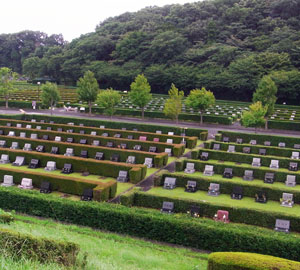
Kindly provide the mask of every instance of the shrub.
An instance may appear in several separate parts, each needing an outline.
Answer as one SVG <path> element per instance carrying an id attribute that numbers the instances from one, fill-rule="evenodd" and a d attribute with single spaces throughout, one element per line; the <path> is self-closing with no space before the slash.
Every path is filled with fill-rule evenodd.
<path id="1" fill-rule="evenodd" d="M 5 210 L 0 209 L 0 223 L 4 223 L 9 224 L 14 221 L 14 215 L 13 217 L 12 213 L 8 212 L 3 211 Z"/>
<path id="2" fill-rule="evenodd" d="M 208 266 L 207 270 L 296 270 L 300 269 L 300 263 L 298 262 L 280 258 L 271 256 L 252 253 L 230 252 L 217 252 L 209 255 L 208 260 Z"/>

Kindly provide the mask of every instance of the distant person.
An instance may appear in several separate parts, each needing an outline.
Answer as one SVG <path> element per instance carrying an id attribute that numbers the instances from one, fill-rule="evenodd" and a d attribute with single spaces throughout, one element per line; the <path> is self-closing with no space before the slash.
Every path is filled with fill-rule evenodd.
<path id="1" fill-rule="evenodd" d="M 32 101 L 32 106 L 35 111 L 36 108 L 36 101 Z"/>

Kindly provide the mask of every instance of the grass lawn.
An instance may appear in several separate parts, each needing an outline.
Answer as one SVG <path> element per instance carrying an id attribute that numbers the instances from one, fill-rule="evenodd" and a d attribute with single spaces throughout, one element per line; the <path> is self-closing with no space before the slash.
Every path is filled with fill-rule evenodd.
<path id="1" fill-rule="evenodd" d="M 84 176 L 80 173 L 76 172 L 66 175 L 61 174 L 61 170 L 50 171 L 46 171 L 44 168 L 30 169 L 26 166 L 13 166 L 10 164 L 0 164 L 1 167 L 10 168 L 17 170 L 32 172 L 37 172 L 42 173 L 47 175 L 51 175 L 68 176 L 81 179 L 87 180 L 91 180 L 99 183 L 103 183 L 107 182 L 111 180 L 116 180 L 116 179 L 109 177 L 104 177 L 97 175 L 92 175 Z M 118 182 L 117 191 L 116 197 L 117 196 L 134 185 L 131 183 L 122 183 Z M 79 197 L 71 195 L 70 198 L 75 197 Z M 9 174 L 9 171 L 6 173 Z"/>
<path id="2" fill-rule="evenodd" d="M 0 228 L 9 228 L 23 233 L 55 239 L 61 239 L 70 241 L 80 244 L 80 250 L 79 257 L 81 261 L 85 253 L 87 254 L 87 264 L 86 268 L 79 268 L 77 269 L 96 270 L 171 270 L 205 270 L 207 265 L 207 254 L 202 253 L 184 248 L 182 248 L 153 243 L 142 240 L 116 234 L 96 231 L 86 227 L 80 227 L 73 225 L 65 225 L 49 220 L 42 220 L 30 217 L 17 215 L 17 221 L 8 225 L 0 224 Z M 0 261 L 1 269 L 27 270 L 33 270 L 38 269 L 49 270 L 64 269 L 57 265 L 41 265 L 35 262 L 25 261 L 14 262 L 9 258 L 0 257 Z"/>
<path id="3" fill-rule="evenodd" d="M 266 204 L 256 203 L 253 198 L 245 197 L 241 200 L 237 200 L 231 199 L 230 194 L 222 194 L 216 197 L 210 196 L 204 191 L 198 191 L 194 193 L 189 193 L 184 191 L 184 188 L 178 187 L 173 190 L 168 190 L 161 187 L 155 187 L 147 191 L 148 195 L 149 194 L 171 198 L 192 200 L 196 202 L 198 201 L 212 203 L 216 203 L 220 205 L 220 207 L 225 206 L 233 207 L 237 208 L 241 207 L 245 208 L 261 210 L 282 213 L 295 216 L 300 217 L 300 205 L 295 205 L 291 208 L 281 206 L 279 202 L 275 201 L 268 201 Z"/>

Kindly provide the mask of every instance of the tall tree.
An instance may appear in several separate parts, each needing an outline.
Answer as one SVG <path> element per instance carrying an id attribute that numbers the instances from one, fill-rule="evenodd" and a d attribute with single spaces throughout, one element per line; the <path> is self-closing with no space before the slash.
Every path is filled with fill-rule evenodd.
<path id="1" fill-rule="evenodd" d="M 23 63 L 23 73 L 31 79 L 29 80 L 32 80 L 36 78 L 39 75 L 41 67 L 41 59 L 38 57 L 30 57 L 26 59 L 25 59 Z"/>
<path id="2" fill-rule="evenodd" d="M 261 101 L 262 105 L 262 106 L 266 107 L 267 110 L 265 116 L 266 119 L 265 124 L 265 129 L 269 128 L 268 127 L 268 118 L 274 111 L 274 107 L 277 99 L 276 95 L 278 90 L 276 85 L 270 76 L 266 75 L 261 79 L 259 83 L 255 93 L 253 95 L 253 102 Z"/>
<path id="3" fill-rule="evenodd" d="M 97 96 L 97 100 L 96 101 L 99 106 L 104 108 L 104 112 L 105 112 L 112 118 L 116 110 L 115 106 L 119 104 L 121 100 L 121 96 L 119 92 L 114 90 L 111 87 L 110 89 L 104 90 L 100 92 Z"/>
<path id="4" fill-rule="evenodd" d="M 56 103 L 60 100 L 60 95 L 56 84 L 48 82 L 45 83 L 47 84 L 42 85 L 41 89 L 42 91 L 41 96 L 42 104 L 48 107 L 51 107 L 51 116 L 53 113 L 53 108 Z"/>
<path id="5" fill-rule="evenodd" d="M 129 96 L 133 104 L 140 107 L 141 109 L 142 115 L 142 119 L 144 119 L 144 108 L 152 98 L 152 94 L 150 93 L 151 89 L 146 77 L 142 74 L 141 74 L 136 77 L 134 82 L 131 83 L 130 87 L 131 91 L 129 92 Z"/>
<path id="6" fill-rule="evenodd" d="M 85 72 L 84 77 L 80 78 L 78 82 L 77 83 L 78 89 L 78 93 L 80 100 L 82 100 L 88 102 L 89 110 L 89 115 L 91 115 L 92 103 L 96 100 L 99 89 L 99 86 L 97 81 L 95 77 L 94 78 L 94 73 L 90 71 L 86 71 L 88 72 Z"/>
<path id="7" fill-rule="evenodd" d="M 4 67 L 2 68 L 0 68 L 0 94 L 2 94 L 4 96 L 6 105 L 6 108 L 8 108 L 8 101 L 11 93 L 17 90 L 14 86 L 14 82 L 17 77 L 17 74 L 13 72 L 10 68 Z"/>
<path id="8" fill-rule="evenodd" d="M 177 89 L 173 83 L 171 86 L 171 88 L 169 91 L 169 97 L 165 103 L 164 110 L 163 110 L 165 115 L 176 121 L 176 124 L 178 124 L 178 117 L 181 112 L 182 108 L 182 101 L 184 96 L 184 92 L 183 91 L 179 91 L 178 88 Z"/>
<path id="9" fill-rule="evenodd" d="M 246 127 L 255 127 L 255 134 L 256 132 L 258 127 L 259 127 L 265 124 L 265 118 L 264 118 L 267 111 L 267 108 L 261 105 L 263 104 L 259 101 L 258 102 L 251 104 L 249 107 L 250 110 L 247 111 L 245 110 L 242 115 L 241 120 L 242 125 Z"/>
<path id="10" fill-rule="evenodd" d="M 213 93 L 211 91 L 207 90 L 203 87 L 202 86 L 202 90 L 198 89 L 191 90 L 191 91 L 186 100 L 185 103 L 187 106 L 200 111 L 200 124 L 203 124 L 203 114 L 207 108 L 208 109 L 211 106 L 215 104 L 215 97 Z"/>

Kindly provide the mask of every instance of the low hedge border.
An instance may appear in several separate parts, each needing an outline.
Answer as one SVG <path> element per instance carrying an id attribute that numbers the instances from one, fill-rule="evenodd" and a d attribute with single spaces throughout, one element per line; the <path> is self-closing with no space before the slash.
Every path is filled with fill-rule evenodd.
<path id="1" fill-rule="evenodd" d="M 266 149 L 266 155 L 269 156 L 274 156 L 291 158 L 292 154 L 292 152 L 298 151 L 300 150 L 289 148 L 284 148 L 272 146 L 256 145 L 244 144 L 228 143 L 216 141 L 212 141 L 208 142 L 204 142 L 204 147 L 207 149 L 212 149 L 214 144 L 220 144 L 220 150 L 223 151 L 227 151 L 229 145 L 231 146 L 235 146 L 235 151 L 238 152 L 243 152 L 243 147 L 250 147 L 251 151 L 250 153 L 253 154 L 259 154 L 259 150 L 262 149 Z"/>
<path id="2" fill-rule="evenodd" d="M 133 148 L 137 144 L 141 145 L 142 149 L 148 150 L 150 146 L 156 146 L 159 153 L 164 153 L 166 148 L 171 148 L 174 156 L 178 157 L 182 155 L 185 150 L 185 146 L 182 144 L 170 144 L 158 142 L 153 142 L 127 139 L 106 137 L 100 136 L 96 136 L 83 134 L 69 133 L 63 132 L 42 130 L 21 128 L 2 126 L 0 126 L 0 130 L 4 130 L 3 131 L 6 136 L 10 131 L 15 131 L 16 136 L 19 136 L 20 132 L 26 132 L 26 136 L 30 136 L 32 133 L 37 134 L 40 139 L 44 135 L 48 135 L 50 140 L 54 140 L 56 136 L 60 136 L 64 142 L 68 138 L 73 138 L 75 143 L 79 143 L 81 139 L 86 139 L 88 144 L 92 144 L 93 140 L 99 140 L 102 145 L 106 145 L 107 142 L 112 142 L 119 147 L 121 143 L 126 143 L 128 148 Z"/>
<path id="3" fill-rule="evenodd" d="M 187 161 L 188 162 L 196 164 L 195 165 L 195 170 L 200 172 L 204 172 L 205 165 L 213 165 L 214 167 L 214 172 L 217 174 L 223 175 L 224 169 L 227 168 L 232 168 L 233 170 L 233 174 L 234 176 L 243 177 L 244 175 L 244 171 L 247 170 L 252 170 L 254 179 L 257 179 L 264 180 L 265 174 L 265 173 L 270 172 L 271 172 L 275 173 L 275 177 L 274 181 L 279 182 L 285 182 L 286 180 L 287 175 L 295 175 L 296 177 L 296 183 L 300 185 L 300 171 L 296 172 L 288 171 L 284 172 L 279 170 L 280 171 L 273 169 L 268 169 L 260 167 L 245 166 L 237 165 L 228 165 L 216 162 L 210 161 L 205 161 L 189 159 L 180 159 L 175 162 L 176 170 L 177 171 L 183 171 L 186 166 Z"/>
<path id="4" fill-rule="evenodd" d="M 185 139 L 188 148 L 194 148 L 197 143 L 197 137 L 192 137 L 172 135 L 152 133 L 146 132 L 136 131 L 132 131 L 113 129 L 102 129 L 98 127 L 89 127 L 73 125 L 61 124 L 54 124 L 35 122 L 15 120 L 0 119 L 0 125 L 6 126 L 7 122 L 10 122 L 15 128 L 17 123 L 21 124 L 25 128 L 26 125 L 31 125 L 33 130 L 37 126 L 41 126 L 42 130 L 46 130 L 48 126 L 56 130 L 61 127 L 64 132 L 72 128 L 74 133 L 80 133 L 81 130 L 84 130 L 89 135 L 92 131 L 96 131 L 99 137 L 104 132 L 108 133 L 109 137 L 113 137 L 116 133 L 121 134 L 122 138 L 126 138 L 128 135 L 132 135 L 137 141 L 139 138 L 139 136 L 146 136 L 148 141 L 154 142 L 153 141 L 154 138 L 159 138 L 160 142 L 166 142 L 169 138 L 173 139 L 174 144 L 180 144 L 183 138 Z"/>
<path id="5" fill-rule="evenodd" d="M 13 175 L 14 184 L 21 184 L 21 179 L 25 176 L 32 179 L 33 187 L 40 188 L 42 182 L 45 181 L 50 182 L 52 186 L 52 190 L 81 196 L 85 189 L 93 189 L 93 199 L 97 201 L 106 201 L 110 199 L 115 197 L 117 189 L 117 183 L 114 179 L 105 183 L 88 179 L 83 179 L 77 178 L 70 176 L 61 175 L 57 175 L 46 173 L 37 172 L 33 170 L 32 171 L 26 170 L 19 170 L 14 168 L 2 167 L 0 165 L 0 178 L 3 179 L 4 175 Z"/>
<path id="6" fill-rule="evenodd" d="M 208 258 L 208 266 L 207 270 L 296 270 L 300 269 L 300 263 L 298 262 L 280 258 L 272 256 L 265 255 L 252 253 L 232 252 L 217 252 L 209 255 Z"/>
<path id="7" fill-rule="evenodd" d="M 104 152 L 104 160 L 109 160 L 115 154 L 120 154 L 120 162 L 126 162 L 128 156 L 136 156 L 136 161 L 135 159 L 136 164 L 143 164 L 146 158 L 152 158 L 154 166 L 158 168 L 162 167 L 167 164 L 168 160 L 168 153 L 155 153 L 140 151 L 136 151 L 128 149 L 114 148 L 73 143 L 51 141 L 45 140 L 25 138 L 18 137 L 12 136 L 6 136 L 0 135 L 0 140 L 5 140 L 8 146 L 11 146 L 12 142 L 19 142 L 19 148 L 22 149 L 26 143 L 30 143 L 33 150 L 39 145 L 43 145 L 45 147 L 44 151 L 50 153 L 53 146 L 58 147 L 59 151 L 59 154 L 63 155 L 66 151 L 67 148 L 73 148 L 75 156 L 80 157 L 82 149 L 88 151 L 88 155 L 90 158 L 94 158 L 97 152 Z"/>
<path id="8" fill-rule="evenodd" d="M 300 190 L 296 190 L 292 187 L 288 187 L 282 184 L 282 187 L 274 187 L 274 185 L 266 184 L 262 182 L 256 185 L 251 181 L 245 181 L 241 178 L 238 182 L 235 180 L 223 178 L 221 174 L 218 179 L 213 179 L 206 176 L 189 174 L 165 172 L 156 177 L 154 184 L 157 186 L 162 186 L 164 182 L 165 177 L 176 177 L 176 187 L 185 187 L 188 181 L 196 181 L 198 190 L 207 191 L 209 187 L 210 183 L 215 183 L 220 184 L 220 194 L 231 194 L 234 186 L 239 186 L 243 187 L 243 192 L 244 196 L 254 198 L 258 191 L 263 190 L 267 195 L 268 200 L 276 201 L 280 201 L 283 192 L 289 193 L 293 193 L 293 199 L 295 203 L 300 203 Z"/>
<path id="9" fill-rule="evenodd" d="M 15 210 L 19 212 L 43 217 L 95 228 L 159 241 L 187 246 L 199 249 L 214 251 L 237 251 L 254 252 L 272 255 L 294 260 L 300 260 L 300 237 L 296 234 L 287 235 L 262 228 L 238 224 L 226 224 L 206 219 L 193 219 L 185 215 L 174 215 L 174 216 L 162 214 L 155 210 L 147 209 L 141 209 L 134 207 L 130 208 L 119 205 L 105 203 L 72 201 L 67 200 L 50 195 L 46 196 L 35 191 L 26 191 L 19 189 L 9 189 L 0 187 L 0 207 L 6 209 Z"/>
<path id="10" fill-rule="evenodd" d="M 298 121 L 285 121 L 273 120 L 269 120 L 268 123 L 268 128 L 275 129 L 292 130 L 300 131 L 300 122 Z"/>
<path id="11" fill-rule="evenodd" d="M 242 138 L 244 143 L 245 142 L 249 143 L 251 139 L 252 140 L 256 140 L 257 144 L 264 145 L 265 140 L 266 141 L 270 141 L 272 146 L 277 146 L 281 142 L 285 142 L 287 148 L 293 148 L 295 143 L 296 144 L 300 144 L 300 138 L 298 137 L 280 136 L 276 135 L 264 134 L 244 133 L 233 132 L 229 131 L 218 131 L 221 136 L 221 138 L 228 137 L 231 143 L 232 142 L 236 142 L 237 137 L 238 138 Z"/>
<path id="12" fill-rule="evenodd" d="M 132 202 L 133 200 L 133 206 L 158 209 L 161 209 L 162 205 L 164 201 L 173 202 L 174 204 L 174 211 L 177 213 L 186 213 L 191 210 L 191 206 L 198 206 L 200 209 L 200 216 L 202 217 L 213 218 L 217 211 L 221 209 L 229 212 L 229 218 L 231 222 L 240 223 L 273 229 L 274 229 L 275 225 L 276 219 L 290 220 L 290 230 L 296 232 L 300 232 L 300 217 L 292 215 L 270 211 L 266 211 L 244 207 L 230 206 L 225 204 L 205 201 L 187 199 L 175 198 L 171 196 L 163 196 L 150 194 L 146 192 L 134 192 Z"/>
<path id="13" fill-rule="evenodd" d="M 142 180 L 146 175 L 147 168 L 145 165 L 120 163 L 90 159 L 81 158 L 77 157 L 70 157 L 59 155 L 55 155 L 46 153 L 42 153 L 30 151 L 16 150 L 0 148 L 0 154 L 7 154 L 12 162 L 15 160 L 16 156 L 21 156 L 25 157 L 25 164 L 29 164 L 32 159 L 39 159 L 41 167 L 46 167 L 47 161 L 55 161 L 57 169 L 62 169 L 65 163 L 71 163 L 73 166 L 73 171 L 82 173 L 83 172 L 88 172 L 92 174 L 110 177 L 117 178 L 120 170 L 129 171 L 129 179 L 131 183 L 136 183 Z M 130 172 L 133 168 L 135 172 Z"/>
<path id="14" fill-rule="evenodd" d="M 28 234 L 21 233 L 8 229 L 0 228 L 0 238 L 1 252 L 14 258 L 25 258 L 29 260 L 36 260 L 42 263 L 48 263 L 52 262 L 62 264 L 66 266 L 71 266 L 75 265 L 78 253 L 79 253 L 79 245 L 68 241 L 59 241 L 42 237 L 38 237 L 32 236 Z"/>

